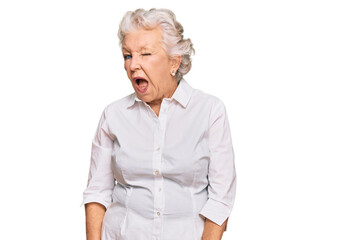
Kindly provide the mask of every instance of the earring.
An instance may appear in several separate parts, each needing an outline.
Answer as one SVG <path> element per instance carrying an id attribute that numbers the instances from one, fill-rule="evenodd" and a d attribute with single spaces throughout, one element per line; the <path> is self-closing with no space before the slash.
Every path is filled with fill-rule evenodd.
<path id="1" fill-rule="evenodd" d="M 171 75 L 174 76 L 175 76 L 175 71 L 172 71 Z"/>

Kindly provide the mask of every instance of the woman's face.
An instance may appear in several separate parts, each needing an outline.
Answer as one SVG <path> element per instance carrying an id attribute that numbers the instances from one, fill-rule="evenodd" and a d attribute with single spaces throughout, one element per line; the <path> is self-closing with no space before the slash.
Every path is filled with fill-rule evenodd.
<path id="1" fill-rule="evenodd" d="M 171 75 L 172 71 L 176 71 L 180 63 L 180 59 L 170 59 L 161 45 L 162 35 L 160 28 L 156 28 L 152 30 L 146 30 L 142 29 L 136 30 L 125 35 L 123 46 L 124 66 L 128 76 L 137 95 L 140 99 L 148 103 L 161 103 L 162 98 L 170 98 L 177 87 L 177 83 L 175 77 Z"/>

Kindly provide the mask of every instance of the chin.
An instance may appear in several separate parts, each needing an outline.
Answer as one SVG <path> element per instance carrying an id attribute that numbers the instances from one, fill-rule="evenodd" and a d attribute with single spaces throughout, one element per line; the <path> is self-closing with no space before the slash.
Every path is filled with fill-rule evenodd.
<path id="1" fill-rule="evenodd" d="M 142 96 L 137 95 L 138 98 L 145 102 L 149 102 L 152 101 L 151 97 L 146 95 L 145 97 L 144 95 Z"/>

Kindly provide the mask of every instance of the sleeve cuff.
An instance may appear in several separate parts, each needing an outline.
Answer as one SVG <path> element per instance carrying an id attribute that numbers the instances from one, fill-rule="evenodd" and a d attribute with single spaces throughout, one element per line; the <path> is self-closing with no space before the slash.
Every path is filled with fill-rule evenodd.
<path id="1" fill-rule="evenodd" d="M 86 204 L 89 203 L 94 202 L 98 203 L 102 205 L 107 209 L 111 203 L 108 202 L 103 200 L 104 199 L 84 199 L 81 204 L 80 207 L 81 207 Z"/>
<path id="2" fill-rule="evenodd" d="M 205 205 L 200 212 L 201 217 L 205 217 L 219 225 L 220 227 L 229 216 L 230 214 L 230 210 L 228 206 L 222 203 L 209 198 Z M 226 223 L 226 227 L 227 229 L 227 225 Z"/>

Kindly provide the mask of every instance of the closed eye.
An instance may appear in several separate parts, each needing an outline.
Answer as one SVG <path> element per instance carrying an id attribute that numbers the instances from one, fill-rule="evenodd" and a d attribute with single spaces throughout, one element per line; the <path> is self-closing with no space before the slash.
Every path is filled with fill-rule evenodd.
<path id="1" fill-rule="evenodd" d="M 146 53 L 142 54 L 142 56 L 150 56 L 152 54 L 150 53 Z"/>

